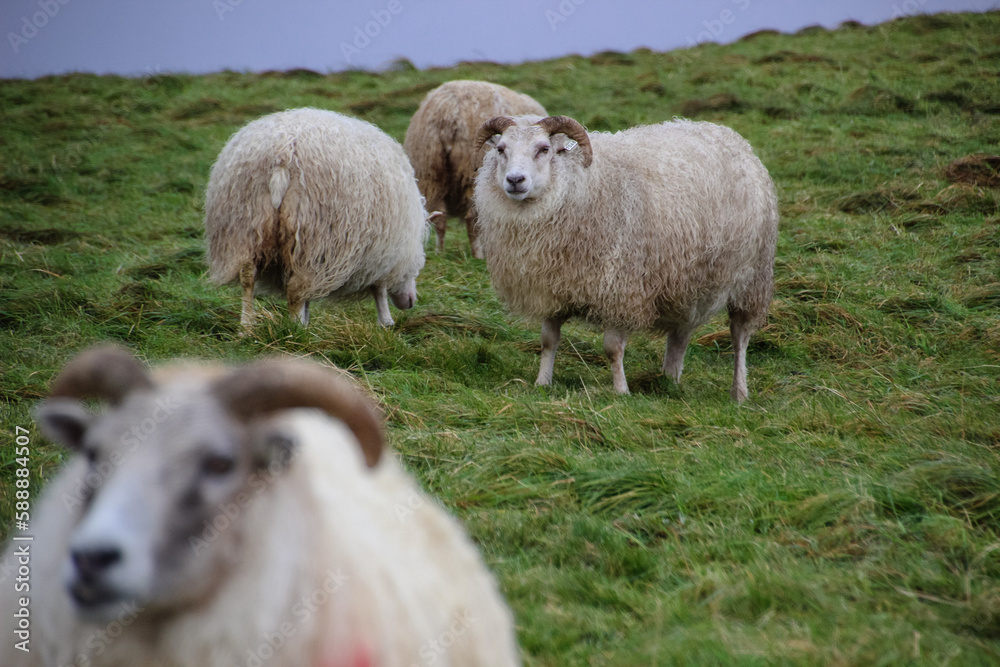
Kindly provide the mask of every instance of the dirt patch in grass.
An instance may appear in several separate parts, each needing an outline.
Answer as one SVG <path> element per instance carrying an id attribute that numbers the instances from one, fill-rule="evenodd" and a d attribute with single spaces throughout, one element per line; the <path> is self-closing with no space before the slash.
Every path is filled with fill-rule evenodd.
<path id="1" fill-rule="evenodd" d="M 15 225 L 0 231 L 0 237 L 19 243 L 31 244 L 36 243 L 46 246 L 60 244 L 79 237 L 79 233 L 72 231 L 48 227 L 37 229 L 29 229 Z"/>
<path id="2" fill-rule="evenodd" d="M 794 33 L 796 36 L 815 35 L 827 32 L 827 30 L 824 26 L 817 24 L 814 25 L 806 26 Z"/>
<path id="3" fill-rule="evenodd" d="M 928 93 L 925 97 L 925 99 L 932 102 L 936 102 L 941 104 L 955 106 L 964 109 L 970 109 L 974 106 L 972 102 L 965 94 L 952 90 L 938 91 Z"/>
<path id="4" fill-rule="evenodd" d="M 358 100 L 347 105 L 348 110 L 354 113 L 363 114 L 375 111 L 383 112 L 387 111 L 403 113 L 408 115 L 415 112 L 426 93 L 441 85 L 436 82 L 426 82 L 420 84 L 396 90 L 388 91 L 381 93 L 375 97 Z"/>
<path id="5" fill-rule="evenodd" d="M 777 36 L 781 34 L 778 30 L 772 29 L 762 29 L 743 36 L 739 41 L 744 42 L 753 40 L 765 36 Z"/>
<path id="6" fill-rule="evenodd" d="M 686 100 L 681 105 L 680 111 L 683 116 L 695 116 L 707 112 L 730 111 L 742 111 L 749 107 L 748 104 L 732 93 L 717 93 L 706 98 Z"/>
<path id="7" fill-rule="evenodd" d="M 421 98 L 429 91 L 439 87 L 439 83 L 435 81 L 429 81 L 403 88 L 388 91 L 382 95 L 382 99 L 396 99 L 394 100 L 414 98 L 417 97 Z"/>
<path id="8" fill-rule="evenodd" d="M 917 199 L 915 194 L 901 190 L 880 188 L 875 190 L 855 193 L 839 198 L 836 202 L 836 207 L 841 211 L 853 214 L 865 214 L 901 210 Z"/>
<path id="9" fill-rule="evenodd" d="M 305 68 L 295 68 L 282 71 L 278 70 L 271 70 L 263 72 L 259 75 L 263 78 L 292 79 L 303 80 L 323 79 L 326 75 L 313 70 Z"/>
<path id="10" fill-rule="evenodd" d="M 956 183 L 947 187 L 935 195 L 933 202 L 928 202 L 923 210 L 932 213 L 936 210 L 945 213 L 964 213 L 968 215 L 989 215 L 995 213 L 1000 207 L 1000 202 L 997 191 L 966 183 Z"/>
<path id="11" fill-rule="evenodd" d="M 947 166 L 945 170 L 945 178 L 949 181 L 955 183 L 966 183 L 976 185 L 992 187 L 1000 187 L 1000 155 L 975 154 L 958 159 Z"/>
<path id="12" fill-rule="evenodd" d="M 903 16 L 892 21 L 889 25 L 896 24 L 906 31 L 916 35 L 924 35 L 948 28 L 953 27 L 958 27 L 961 21 L 961 17 L 950 16 L 946 14 L 922 14 L 914 16 Z"/>
<path id="13" fill-rule="evenodd" d="M 222 102 L 216 99 L 208 98 L 201 98 L 174 111 L 172 115 L 173 119 L 178 120 L 188 120 L 201 117 L 215 113 L 221 110 L 223 106 Z"/>
<path id="14" fill-rule="evenodd" d="M 456 314 L 436 313 L 432 312 L 407 318 L 396 326 L 396 329 L 402 333 L 420 338 L 425 338 L 438 333 L 452 335 L 458 332 L 475 335 L 486 335 L 496 332 L 494 328 L 483 322 Z"/>
<path id="15" fill-rule="evenodd" d="M 1000 283 L 995 283 L 974 290 L 969 294 L 963 298 L 962 302 L 966 307 L 974 309 L 989 308 L 1000 308 Z"/>
<path id="16" fill-rule="evenodd" d="M 914 110 L 914 104 L 910 99 L 886 89 L 876 86 L 866 85 L 852 91 L 841 108 L 842 112 L 864 115 L 880 116 L 889 113 L 898 112 L 909 113 Z"/>
<path id="17" fill-rule="evenodd" d="M 634 56 L 620 52 L 607 50 L 597 53 L 589 58 L 591 64 L 596 65 L 611 65 L 628 66 L 636 64 L 636 60 Z"/>
<path id="18" fill-rule="evenodd" d="M 237 106 L 232 109 L 232 113 L 236 115 L 243 116 L 248 118 L 261 116 L 283 110 L 278 105 L 269 103 L 257 103 Z"/>
<path id="19" fill-rule="evenodd" d="M 818 55 L 794 52 L 789 50 L 780 50 L 761 57 L 754 61 L 755 64 L 784 63 L 833 63 L 831 59 Z"/>
<path id="20" fill-rule="evenodd" d="M 10 193 L 23 201 L 46 206 L 62 204 L 70 201 L 63 195 L 60 183 L 54 178 L 30 175 L 22 177 L 0 175 L 0 193 Z"/>

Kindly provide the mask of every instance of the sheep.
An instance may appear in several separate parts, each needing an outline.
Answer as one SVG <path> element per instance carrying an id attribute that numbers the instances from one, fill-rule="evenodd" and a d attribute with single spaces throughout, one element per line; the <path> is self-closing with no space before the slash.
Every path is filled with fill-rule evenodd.
<path id="1" fill-rule="evenodd" d="M 303 108 L 270 114 L 247 124 L 229 139 L 212 168 L 206 193 L 205 220 L 211 281 L 220 286 L 238 280 L 243 290 L 241 322 L 247 328 L 254 322 L 253 296 L 255 284 L 285 292 L 291 316 L 308 326 L 310 300 L 325 296 L 339 298 L 370 293 L 375 297 L 379 325 L 393 326 L 387 296 L 402 310 L 413 306 L 417 297 L 415 279 L 423 266 L 427 221 L 413 171 L 399 144 L 372 124 L 331 111 Z"/>
<path id="2" fill-rule="evenodd" d="M 482 258 L 482 250 L 478 239 L 475 207 L 471 203 L 475 175 L 480 163 L 480 155 L 471 151 L 472 143 L 481 124 L 493 116 L 505 114 L 546 114 L 544 108 L 530 97 L 496 84 L 481 81 L 460 80 L 447 82 L 429 92 L 412 118 L 404 139 L 404 149 L 412 162 L 418 181 L 418 186 L 427 201 L 427 211 L 442 212 L 431 217 L 436 233 L 436 250 L 443 251 L 448 214 L 464 217 L 473 257 Z"/>
<path id="3" fill-rule="evenodd" d="M 667 344 L 661 370 L 679 383 L 686 349 L 695 330 L 725 305 L 728 311 L 735 362 L 731 398 L 739 403 L 747 398 L 746 352 L 750 334 L 764 323 L 772 295 L 778 212 L 774 183 L 748 143 L 732 129 L 710 123 L 678 120 L 611 133 L 590 133 L 570 117 L 497 116 L 481 125 L 473 148 L 490 147 L 475 184 L 474 203 L 479 212 L 480 236 L 494 289 L 511 311 L 542 322 L 539 386 L 550 384 L 562 324 L 573 316 L 604 329 L 604 350 L 610 361 L 615 391 L 629 393 L 622 362 L 628 333 L 646 330 L 667 332 Z"/>
<path id="4" fill-rule="evenodd" d="M 385 449 L 382 424 L 372 403 L 345 380 L 316 365 L 291 359 L 263 360 L 231 370 L 208 366 L 165 366 L 150 374 L 128 351 L 103 346 L 84 352 L 67 365 L 36 412 L 42 432 L 76 453 L 46 489 L 32 515 L 33 542 L 12 541 L 0 564 L 0 572 L 17 571 L 17 549 L 30 545 L 30 591 L 16 593 L 13 585 L 0 586 L 0 610 L 16 610 L 18 595 L 29 597 L 28 653 L 15 646 L 24 640 L 8 630 L 0 635 L 0 663 L 12 667 L 24 665 L 250 665 L 511 666 L 520 664 L 511 615 L 494 580 L 459 523 L 428 497 Z M 110 405 L 102 415 L 91 414 L 80 401 L 96 397 Z"/>

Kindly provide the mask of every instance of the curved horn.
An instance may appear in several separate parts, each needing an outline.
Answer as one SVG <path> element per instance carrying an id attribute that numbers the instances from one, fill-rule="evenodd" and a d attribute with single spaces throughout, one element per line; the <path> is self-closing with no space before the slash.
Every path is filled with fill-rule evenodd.
<path id="1" fill-rule="evenodd" d="M 582 151 L 584 167 L 589 167 L 592 162 L 593 153 L 589 136 L 585 128 L 577 121 L 567 116 L 549 116 L 540 120 L 535 124 L 546 130 L 550 135 L 560 133 L 564 134 L 571 139 L 576 141 Z"/>
<path id="2" fill-rule="evenodd" d="M 108 345 L 88 349 L 70 361 L 52 383 L 51 397 L 93 398 L 102 399 L 117 405 L 130 391 L 152 387 L 152 382 L 144 366 L 125 349 L 117 346 Z"/>
<path id="3" fill-rule="evenodd" d="M 506 116 L 495 116 L 482 124 L 478 131 L 474 141 L 473 160 L 473 169 L 476 170 L 480 166 L 482 161 L 481 150 L 484 143 L 496 134 L 502 134 L 507 128 L 516 124 L 512 117 Z"/>
<path id="4" fill-rule="evenodd" d="M 300 408 L 317 408 L 342 421 L 351 429 L 359 441 L 368 467 L 374 467 L 379 460 L 384 446 L 382 425 L 375 408 L 362 393 L 345 380 L 317 366 L 285 359 L 273 359 L 253 363 L 235 371 L 215 383 L 213 392 L 235 417 L 244 420 L 285 409 Z"/>

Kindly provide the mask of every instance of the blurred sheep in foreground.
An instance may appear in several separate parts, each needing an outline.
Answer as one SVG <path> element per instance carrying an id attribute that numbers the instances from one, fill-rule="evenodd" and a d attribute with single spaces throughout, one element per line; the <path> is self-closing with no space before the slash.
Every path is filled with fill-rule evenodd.
<path id="1" fill-rule="evenodd" d="M 512 619 L 494 580 L 457 521 L 426 496 L 383 447 L 382 423 L 373 405 L 351 383 L 316 365 L 285 359 L 264 360 L 233 369 L 193 366 L 163 367 L 151 374 L 124 350 L 106 347 L 89 350 L 69 363 L 36 413 L 44 433 L 76 454 L 47 487 L 33 519 L 34 541 L 11 541 L 0 567 L 17 567 L 18 549 L 30 545 L 31 592 L 16 594 L 12 585 L 0 587 L 0 607 L 6 615 L 18 607 L 17 595 L 30 596 L 30 653 L 14 648 L 19 638 L 9 630 L 0 636 L 0 662 L 6 666 L 33 665 L 302 665 L 408 667 L 412 664 L 493 667 L 519 664 Z M 89 412 L 80 400 L 97 398 L 109 404 L 103 415 Z"/>

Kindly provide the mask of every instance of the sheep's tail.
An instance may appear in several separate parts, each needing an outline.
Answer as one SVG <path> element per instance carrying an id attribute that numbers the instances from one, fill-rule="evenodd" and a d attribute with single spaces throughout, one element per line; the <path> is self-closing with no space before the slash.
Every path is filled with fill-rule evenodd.
<path id="1" fill-rule="evenodd" d="M 271 198 L 271 203 L 275 210 L 279 209 L 286 193 L 290 182 L 290 174 L 288 169 L 283 166 L 277 166 L 273 172 L 269 184 L 269 190 Z"/>

